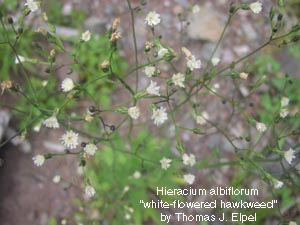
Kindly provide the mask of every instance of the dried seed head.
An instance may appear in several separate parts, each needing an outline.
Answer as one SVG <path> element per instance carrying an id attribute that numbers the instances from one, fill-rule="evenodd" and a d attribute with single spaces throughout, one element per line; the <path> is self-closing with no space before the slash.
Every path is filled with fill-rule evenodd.
<path id="1" fill-rule="evenodd" d="M 112 29 L 113 31 L 117 30 L 118 27 L 120 23 L 120 18 L 116 18 L 113 22 Z"/>

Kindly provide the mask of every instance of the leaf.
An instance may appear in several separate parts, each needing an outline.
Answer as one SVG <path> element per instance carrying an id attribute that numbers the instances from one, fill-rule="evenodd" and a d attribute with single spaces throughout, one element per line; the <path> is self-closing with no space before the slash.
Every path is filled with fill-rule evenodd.
<path id="1" fill-rule="evenodd" d="M 278 6 L 280 7 L 284 7 L 284 1 L 282 0 L 278 0 Z"/>
<path id="2" fill-rule="evenodd" d="M 53 24 L 49 23 L 48 22 L 48 27 L 50 32 L 52 33 L 56 33 L 56 28 Z"/>
<path id="3" fill-rule="evenodd" d="M 47 38 L 49 42 L 55 45 L 58 49 L 58 50 L 62 50 L 61 51 L 65 52 L 65 50 L 64 46 L 62 42 L 58 36 L 50 33 L 48 31 L 47 35 Z"/>

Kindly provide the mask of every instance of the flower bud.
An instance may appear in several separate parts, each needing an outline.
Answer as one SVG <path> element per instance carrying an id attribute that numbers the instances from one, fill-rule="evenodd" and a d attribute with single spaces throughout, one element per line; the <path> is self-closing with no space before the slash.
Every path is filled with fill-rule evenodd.
<path id="1" fill-rule="evenodd" d="M 236 7 L 233 3 L 230 7 L 229 12 L 231 14 L 235 13 L 236 9 Z"/>
<path id="2" fill-rule="evenodd" d="M 113 125 L 111 125 L 110 128 L 111 131 L 115 131 L 116 127 Z"/>
<path id="3" fill-rule="evenodd" d="M 19 27 L 17 31 L 19 35 L 23 33 L 23 28 L 21 27 Z"/>
<path id="4" fill-rule="evenodd" d="M 45 70 L 46 73 L 50 73 L 50 68 L 48 66 Z"/>
<path id="5" fill-rule="evenodd" d="M 8 22 L 9 24 L 13 24 L 13 18 L 12 17 L 8 17 Z"/>
<path id="6" fill-rule="evenodd" d="M 300 38 L 300 35 L 297 35 L 292 38 L 292 42 L 298 42 Z"/>

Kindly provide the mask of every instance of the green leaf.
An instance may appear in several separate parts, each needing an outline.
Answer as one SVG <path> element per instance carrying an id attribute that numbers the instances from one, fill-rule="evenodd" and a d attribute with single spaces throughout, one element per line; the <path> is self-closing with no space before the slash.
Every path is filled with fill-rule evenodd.
<path id="1" fill-rule="evenodd" d="M 56 33 L 56 28 L 53 24 L 49 23 L 48 22 L 48 27 L 50 32 L 52 33 Z"/>
<path id="2" fill-rule="evenodd" d="M 284 7 L 284 1 L 282 0 L 278 0 L 278 6 L 280 7 Z"/>
<path id="3" fill-rule="evenodd" d="M 57 225 L 56 219 L 53 217 L 51 217 L 48 222 L 48 225 Z"/>
<path id="4" fill-rule="evenodd" d="M 48 41 L 56 46 L 58 50 L 65 52 L 65 49 L 63 44 L 59 37 L 56 35 L 54 35 L 48 32 L 47 35 Z"/>

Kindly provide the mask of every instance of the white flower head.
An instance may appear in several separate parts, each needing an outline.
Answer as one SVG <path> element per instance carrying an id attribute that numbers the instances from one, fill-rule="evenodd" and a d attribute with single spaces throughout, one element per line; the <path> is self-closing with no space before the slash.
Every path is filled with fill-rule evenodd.
<path id="1" fill-rule="evenodd" d="M 84 32 L 83 34 L 82 32 L 81 39 L 82 40 L 86 42 L 90 40 L 91 36 L 91 32 L 88 30 Z"/>
<path id="2" fill-rule="evenodd" d="M 158 56 L 159 58 L 163 58 L 165 55 L 169 53 L 169 50 L 165 48 L 161 47 L 158 51 Z"/>
<path id="3" fill-rule="evenodd" d="M 185 174 L 183 177 L 185 181 L 186 182 L 191 185 L 192 184 L 193 184 L 195 180 L 195 176 L 192 174 Z"/>
<path id="4" fill-rule="evenodd" d="M 220 88 L 220 84 L 219 83 L 215 83 L 215 85 L 214 83 L 211 89 L 213 92 L 218 92 L 216 91 Z"/>
<path id="5" fill-rule="evenodd" d="M 200 114 L 202 115 L 196 115 L 195 120 L 196 118 L 196 123 L 202 125 L 206 124 L 207 121 L 205 121 L 209 119 L 209 114 L 205 111 L 204 111 Z"/>
<path id="6" fill-rule="evenodd" d="M 37 155 L 32 158 L 33 162 L 37 167 L 38 165 L 38 167 L 43 165 L 45 161 L 46 160 L 44 155 Z"/>
<path id="7" fill-rule="evenodd" d="M 167 158 L 163 157 L 160 161 L 162 169 L 167 170 L 171 165 L 172 160 Z"/>
<path id="8" fill-rule="evenodd" d="M 131 118 L 134 119 L 138 119 L 140 115 L 140 111 L 139 107 L 135 106 L 132 106 L 134 107 L 130 107 L 128 110 L 128 113 Z"/>
<path id="9" fill-rule="evenodd" d="M 283 182 L 278 180 L 274 180 L 273 182 L 273 186 L 276 190 L 277 189 L 281 188 L 284 184 Z"/>
<path id="10" fill-rule="evenodd" d="M 145 19 L 145 23 L 152 27 L 153 27 L 159 24 L 161 20 L 160 17 L 160 15 L 154 11 L 152 11 L 148 13 Z"/>
<path id="11" fill-rule="evenodd" d="M 267 126 L 263 123 L 259 122 L 256 122 L 256 129 L 261 133 L 265 132 L 267 130 Z"/>
<path id="12" fill-rule="evenodd" d="M 185 153 L 182 155 L 183 164 L 190 166 L 192 166 L 196 163 L 196 159 L 194 154 L 191 154 L 189 155 Z"/>
<path id="13" fill-rule="evenodd" d="M 292 164 L 293 159 L 294 159 L 296 158 L 295 153 L 295 152 L 291 147 L 289 150 L 284 153 L 284 157 L 286 161 L 290 164 Z"/>
<path id="14" fill-rule="evenodd" d="M 65 78 L 62 82 L 61 87 L 63 92 L 68 92 L 72 90 L 75 86 L 73 80 L 70 78 Z"/>
<path id="15" fill-rule="evenodd" d="M 95 188 L 93 186 L 89 185 L 88 184 L 85 188 L 85 193 L 89 198 L 93 197 L 96 193 Z"/>
<path id="16" fill-rule="evenodd" d="M 154 81 L 150 80 L 150 84 L 146 90 L 148 93 L 148 94 L 153 95 L 161 96 L 160 95 L 159 91 L 160 87 L 158 85 L 157 87 L 157 82 L 152 82 Z"/>
<path id="17" fill-rule="evenodd" d="M 146 76 L 150 78 L 150 77 L 154 76 L 154 75 L 156 71 L 156 67 L 152 66 L 146 66 L 144 70 L 144 71 L 146 75 Z"/>
<path id="18" fill-rule="evenodd" d="M 154 120 L 154 124 L 158 126 L 164 123 L 168 118 L 166 111 L 166 108 L 162 107 L 154 109 L 153 108 L 153 113 L 151 119 Z"/>
<path id="19" fill-rule="evenodd" d="M 128 192 L 130 188 L 128 185 L 126 185 L 123 190 L 123 192 Z"/>
<path id="20" fill-rule="evenodd" d="M 131 219 L 131 215 L 128 213 L 126 213 L 124 217 L 125 220 L 130 220 Z"/>
<path id="21" fill-rule="evenodd" d="M 186 57 L 187 61 L 187 66 L 192 72 L 195 69 L 200 69 L 201 67 L 201 62 L 200 58 L 198 61 L 194 55 L 189 56 L 191 57 Z"/>
<path id="22" fill-rule="evenodd" d="M 176 85 L 183 88 L 185 87 L 184 84 L 185 78 L 184 74 L 180 73 L 176 73 L 178 74 L 174 74 L 172 77 L 172 82 Z"/>
<path id="23" fill-rule="evenodd" d="M 61 139 L 60 139 L 62 144 L 67 148 L 74 149 L 78 144 L 78 134 L 74 132 L 71 129 L 70 131 L 66 131 L 66 133 L 62 135 Z"/>
<path id="24" fill-rule="evenodd" d="M 297 225 L 297 223 L 293 221 L 290 221 L 288 225 Z"/>
<path id="25" fill-rule="evenodd" d="M 60 182 L 61 180 L 61 176 L 59 175 L 55 175 L 52 180 L 54 184 L 55 182 L 56 184 Z"/>
<path id="26" fill-rule="evenodd" d="M 133 174 L 133 178 L 135 179 L 139 179 L 141 177 L 141 173 L 139 171 L 135 171 Z"/>
<path id="27" fill-rule="evenodd" d="M 37 1 L 31 0 L 27 0 L 25 4 L 25 6 L 26 6 L 33 12 L 37 11 L 39 9 L 40 5 L 41 4 Z"/>
<path id="28" fill-rule="evenodd" d="M 54 129 L 59 128 L 59 124 L 57 120 L 57 117 L 54 115 L 52 115 L 52 116 L 46 119 L 43 123 L 43 125 L 44 125 L 49 128 L 53 128 Z"/>
<path id="29" fill-rule="evenodd" d="M 288 100 L 290 99 L 286 97 L 282 97 L 281 100 L 281 107 L 284 107 L 288 105 L 290 100 Z"/>
<path id="30" fill-rule="evenodd" d="M 211 60 L 211 61 L 213 65 L 213 66 L 217 66 L 219 64 L 220 60 L 221 59 L 217 57 L 213 57 Z"/>
<path id="31" fill-rule="evenodd" d="M 241 72 L 239 75 L 240 78 L 246 80 L 247 80 L 249 73 Z"/>
<path id="32" fill-rule="evenodd" d="M 258 0 L 257 2 L 251 3 L 249 6 L 252 12 L 257 14 L 261 12 L 262 10 L 262 2 L 261 4 Z"/>
<path id="33" fill-rule="evenodd" d="M 86 145 L 83 149 L 85 153 L 91 156 L 94 156 L 97 150 L 98 150 L 97 146 L 91 143 L 87 144 Z"/>
<path id="34" fill-rule="evenodd" d="M 197 4 L 193 6 L 192 9 L 192 13 L 196 14 L 196 13 L 200 12 L 200 6 Z"/>
<path id="35" fill-rule="evenodd" d="M 20 55 L 18 55 L 15 59 L 15 64 L 19 64 L 21 61 L 21 63 L 26 61 L 26 58 Z"/>
<path id="36" fill-rule="evenodd" d="M 282 108 L 280 111 L 280 116 L 281 118 L 285 118 L 289 113 L 289 110 L 286 108 Z"/>

